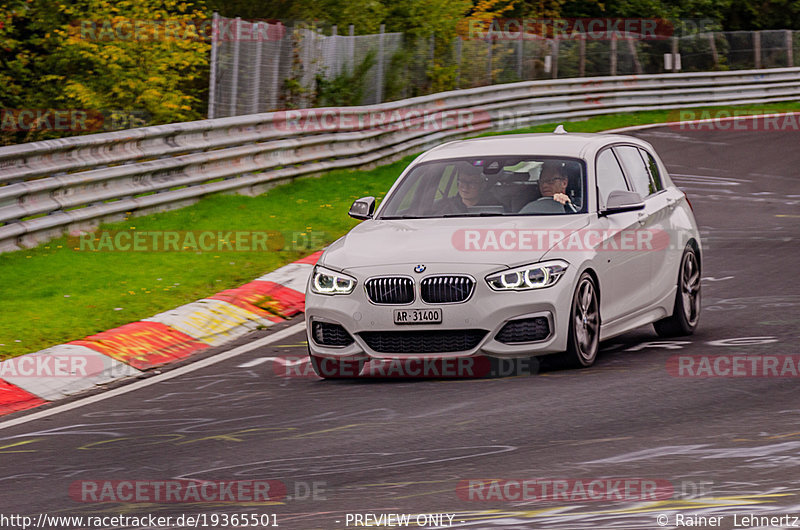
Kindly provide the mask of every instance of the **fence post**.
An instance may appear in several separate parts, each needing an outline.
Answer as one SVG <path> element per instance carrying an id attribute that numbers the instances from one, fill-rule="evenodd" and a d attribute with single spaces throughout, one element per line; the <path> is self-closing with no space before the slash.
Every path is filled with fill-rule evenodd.
<path id="1" fill-rule="evenodd" d="M 715 70 L 719 65 L 719 59 L 717 50 L 716 46 L 715 33 L 713 32 L 709 32 L 709 43 L 711 51 Z"/>
<path id="2" fill-rule="evenodd" d="M 262 49 L 265 41 L 262 40 L 260 30 L 262 22 L 255 22 L 255 32 L 251 31 L 251 35 L 256 35 L 255 41 L 256 45 L 255 64 L 253 74 L 253 94 L 251 104 L 251 113 L 255 114 L 259 112 L 258 105 L 260 97 L 260 85 L 262 53 Z M 268 34 L 269 26 L 265 26 L 265 35 Z"/>
<path id="3" fill-rule="evenodd" d="M 523 80 L 523 49 L 524 51 L 523 42 L 523 35 L 520 31 L 517 47 L 517 72 L 519 80 Z"/>
<path id="4" fill-rule="evenodd" d="M 630 52 L 633 58 L 635 70 L 637 75 L 641 75 L 643 73 L 643 69 L 638 57 L 638 53 L 636 47 L 635 42 L 633 38 L 628 37 L 626 40 Z"/>
<path id="5" fill-rule="evenodd" d="M 377 69 L 378 85 L 375 91 L 378 100 L 374 103 L 383 103 L 383 35 L 386 30 L 386 25 L 382 23 L 378 35 L 378 63 L 375 65 Z"/>
<path id="6" fill-rule="evenodd" d="M 349 43 L 349 55 L 348 60 L 349 58 L 349 63 L 348 67 L 351 71 L 355 68 L 354 53 L 354 46 L 355 42 L 354 37 L 354 25 L 350 24 L 348 28 L 349 38 L 350 36 Z"/>
<path id="7" fill-rule="evenodd" d="M 278 52 L 276 56 L 273 60 L 273 89 L 270 97 L 268 111 L 277 108 L 280 100 L 281 84 L 280 86 L 281 80 L 279 79 L 280 73 L 280 63 L 283 57 L 283 49 L 286 41 L 288 40 L 291 49 L 294 28 L 290 31 L 289 29 L 281 30 L 281 24 L 280 20 L 277 24 L 276 34 L 281 36 L 278 42 Z"/>
<path id="8" fill-rule="evenodd" d="M 793 52 L 793 45 L 792 30 L 785 30 L 785 36 L 787 51 L 787 67 L 794 67 Z"/>
<path id="9" fill-rule="evenodd" d="M 761 69 L 761 35 L 760 31 L 753 31 L 754 63 L 755 69 Z"/>
<path id="10" fill-rule="evenodd" d="M 585 77 L 585 64 L 586 42 L 586 36 L 584 33 L 579 40 L 579 77 Z"/>
<path id="11" fill-rule="evenodd" d="M 552 43 L 553 48 L 552 53 L 552 76 L 553 80 L 558 78 L 558 59 L 560 46 L 559 45 L 559 38 L 558 33 L 554 33 Z"/>
<path id="12" fill-rule="evenodd" d="M 213 119 L 215 111 L 216 81 L 216 72 L 218 48 L 218 44 L 217 40 L 218 34 L 219 14 L 215 11 L 212 17 L 211 46 L 209 92 L 209 96 L 207 116 L 209 119 Z"/>
<path id="13" fill-rule="evenodd" d="M 329 72 L 330 76 L 335 77 L 340 74 L 340 68 L 341 64 L 339 60 L 337 51 L 338 45 L 338 41 L 337 37 L 338 33 L 338 26 L 334 24 L 331 28 L 331 55 L 332 59 L 330 63 L 333 65 L 332 71 Z"/>
<path id="14" fill-rule="evenodd" d="M 456 35 L 456 72 L 455 87 L 457 90 L 460 86 L 460 72 L 461 68 L 462 46 L 462 40 L 460 35 Z"/>
<path id="15" fill-rule="evenodd" d="M 239 65 L 240 39 L 240 24 L 241 20 L 239 16 L 235 20 L 234 45 L 232 81 L 231 89 L 230 116 L 237 116 L 238 89 Z"/>
<path id="16" fill-rule="evenodd" d="M 617 72 L 617 43 L 616 32 L 611 34 L 610 51 L 610 75 L 615 76 Z"/>
<path id="17" fill-rule="evenodd" d="M 491 85 L 493 83 L 492 66 L 492 60 L 493 46 L 492 41 L 490 36 L 487 36 L 487 69 L 488 85 Z"/>
<path id="18" fill-rule="evenodd" d="M 673 35 L 672 40 L 672 51 L 671 49 L 672 57 L 672 72 L 678 72 L 678 58 L 679 46 L 678 37 Z"/>

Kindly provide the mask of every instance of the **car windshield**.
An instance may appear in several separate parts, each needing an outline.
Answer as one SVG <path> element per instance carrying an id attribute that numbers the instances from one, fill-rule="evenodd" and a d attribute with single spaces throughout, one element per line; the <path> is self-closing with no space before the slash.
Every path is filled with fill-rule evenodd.
<path id="1" fill-rule="evenodd" d="M 387 219 L 535 215 L 565 215 L 585 212 L 585 164 L 579 159 L 528 155 L 524 156 L 483 157 L 441 160 L 423 163 L 413 168 L 385 200 L 378 218 Z"/>

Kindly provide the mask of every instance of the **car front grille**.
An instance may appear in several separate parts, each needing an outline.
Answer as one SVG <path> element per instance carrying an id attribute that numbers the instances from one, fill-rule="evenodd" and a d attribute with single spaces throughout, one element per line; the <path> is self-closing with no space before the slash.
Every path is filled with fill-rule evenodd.
<path id="1" fill-rule="evenodd" d="M 546 339 L 550 334 L 549 322 L 547 318 L 543 317 L 537 317 L 508 321 L 497 334 L 495 338 L 498 341 L 504 343 L 517 343 L 538 341 Z"/>
<path id="2" fill-rule="evenodd" d="M 415 354 L 454 352 L 468 351 L 476 347 L 485 336 L 488 331 L 476 329 L 466 329 L 462 330 L 441 330 L 361 332 L 360 335 L 371 349 L 380 353 L 392 353 Z"/>
<path id="3" fill-rule="evenodd" d="M 434 276 L 424 278 L 421 283 L 421 298 L 427 303 L 456 303 L 465 301 L 470 295 L 475 283 L 472 278 L 465 276 Z"/>
<path id="4" fill-rule="evenodd" d="M 401 277 L 382 277 L 368 280 L 365 285 L 367 294 L 369 298 L 373 303 L 380 304 L 406 304 L 411 303 L 414 299 L 413 281 L 409 278 Z"/>
<path id="5" fill-rule="evenodd" d="M 353 337 L 340 325 L 331 323 L 314 321 L 312 324 L 312 332 L 314 340 L 317 344 L 325 346 L 341 347 L 351 345 L 354 341 Z"/>

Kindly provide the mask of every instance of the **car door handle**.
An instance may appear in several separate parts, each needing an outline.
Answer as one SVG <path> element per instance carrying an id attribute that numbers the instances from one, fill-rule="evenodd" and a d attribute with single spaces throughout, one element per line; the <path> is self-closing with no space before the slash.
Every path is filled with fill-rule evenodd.
<path id="1" fill-rule="evenodd" d="M 637 217 L 637 221 L 640 226 L 644 225 L 646 222 L 648 215 L 644 212 L 639 212 Z"/>
<path id="2" fill-rule="evenodd" d="M 679 201 L 673 198 L 668 198 L 667 200 L 667 204 L 668 208 L 673 209 L 677 206 L 678 202 Z"/>

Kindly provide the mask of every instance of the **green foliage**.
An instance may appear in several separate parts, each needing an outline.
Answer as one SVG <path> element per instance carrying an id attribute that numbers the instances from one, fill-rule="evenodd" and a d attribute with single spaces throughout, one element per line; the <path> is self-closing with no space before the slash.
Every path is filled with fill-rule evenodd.
<path id="1" fill-rule="evenodd" d="M 354 106 L 363 104 L 366 77 L 369 71 L 376 63 L 376 50 L 370 50 L 362 61 L 353 70 L 347 70 L 329 80 L 322 75 L 316 75 L 316 106 Z"/>
<path id="2" fill-rule="evenodd" d="M 101 132 L 108 128 L 108 116 L 132 113 L 152 125 L 203 118 L 205 107 L 204 98 L 208 83 L 208 59 L 209 43 L 196 33 L 196 21 L 206 17 L 190 3 L 179 0 L 146 0 L 128 1 L 98 0 L 74 0 L 70 2 L 0 0 L 0 11 L 6 18 L 0 31 L 0 106 L 9 109 L 77 109 L 97 118 L 86 132 Z M 34 127 L 16 133 L 5 131 L 4 143 L 34 140 L 81 132 L 78 128 L 53 132 L 52 127 L 39 130 Z M 172 33 L 167 33 L 167 23 L 171 24 Z"/>

